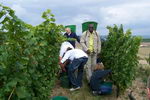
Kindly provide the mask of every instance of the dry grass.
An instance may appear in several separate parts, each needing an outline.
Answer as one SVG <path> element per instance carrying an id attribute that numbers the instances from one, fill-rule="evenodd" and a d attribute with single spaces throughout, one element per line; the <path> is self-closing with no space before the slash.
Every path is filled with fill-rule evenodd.
<path id="1" fill-rule="evenodd" d="M 143 47 L 139 49 L 139 56 L 142 58 L 148 58 L 150 53 L 150 47 Z"/>
<path id="2" fill-rule="evenodd" d="M 139 52 L 138 56 L 139 55 L 142 59 L 148 58 L 150 53 L 150 43 L 146 43 L 147 46 L 148 45 L 147 47 L 140 47 Z M 146 44 L 144 43 L 141 44 L 144 45 Z"/>

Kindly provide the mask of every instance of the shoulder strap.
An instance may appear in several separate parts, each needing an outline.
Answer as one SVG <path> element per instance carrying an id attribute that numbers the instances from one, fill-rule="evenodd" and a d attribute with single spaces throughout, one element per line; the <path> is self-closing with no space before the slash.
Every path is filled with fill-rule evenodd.
<path id="1" fill-rule="evenodd" d="M 95 29 L 96 36 L 98 36 L 98 34 Z"/>
<path id="2" fill-rule="evenodd" d="M 87 30 L 86 32 L 86 38 L 87 36 Z"/>

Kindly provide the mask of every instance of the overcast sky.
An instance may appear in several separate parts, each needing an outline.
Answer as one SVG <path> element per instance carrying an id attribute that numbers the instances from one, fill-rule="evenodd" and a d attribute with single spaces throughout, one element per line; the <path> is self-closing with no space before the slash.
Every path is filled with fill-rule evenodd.
<path id="1" fill-rule="evenodd" d="M 0 0 L 0 1 L 3 5 L 8 6 L 15 10 L 16 11 L 16 15 L 24 21 L 30 24 L 35 25 L 36 25 L 42 22 L 42 17 L 41 19 L 42 12 L 46 10 L 47 9 L 51 9 L 53 14 L 55 15 L 56 21 L 57 24 L 61 24 L 66 25 L 70 24 L 77 25 L 77 34 L 81 36 L 81 24 L 86 21 L 95 21 L 99 23 L 98 26 L 98 30 L 102 36 L 108 34 L 106 27 L 108 25 L 118 24 L 117 25 L 123 24 L 126 30 L 127 29 L 132 29 L 133 34 L 136 35 L 150 35 L 150 0 Z"/>

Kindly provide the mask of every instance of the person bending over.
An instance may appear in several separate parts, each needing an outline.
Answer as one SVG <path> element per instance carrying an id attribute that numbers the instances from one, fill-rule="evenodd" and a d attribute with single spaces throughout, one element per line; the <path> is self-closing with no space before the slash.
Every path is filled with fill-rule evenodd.
<path id="1" fill-rule="evenodd" d="M 98 63 L 95 68 L 94 72 L 92 74 L 90 82 L 90 86 L 93 92 L 93 93 L 100 94 L 101 90 L 100 92 L 100 86 L 103 81 L 103 78 L 112 72 L 110 71 L 112 70 L 104 70 L 104 67 L 102 62 L 100 63 Z"/>
<path id="2" fill-rule="evenodd" d="M 84 66 L 86 63 L 88 59 L 88 58 L 87 54 L 83 51 L 79 49 L 74 49 L 68 48 L 68 49 L 61 61 L 61 64 L 60 65 L 62 69 L 66 69 L 65 68 L 64 64 L 69 58 L 70 62 L 68 66 L 68 76 L 71 83 L 73 87 L 73 88 L 70 89 L 70 91 L 72 91 L 80 89 L 82 86 L 82 82 L 83 72 Z M 75 71 L 78 70 L 77 76 L 75 75 Z"/>

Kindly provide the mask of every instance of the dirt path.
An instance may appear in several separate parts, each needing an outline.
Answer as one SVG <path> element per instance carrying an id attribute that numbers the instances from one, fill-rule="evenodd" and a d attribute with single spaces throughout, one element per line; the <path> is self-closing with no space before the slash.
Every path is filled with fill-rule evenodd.
<path id="1" fill-rule="evenodd" d="M 149 65 L 147 61 L 145 60 L 139 60 L 139 62 L 140 64 Z"/>

